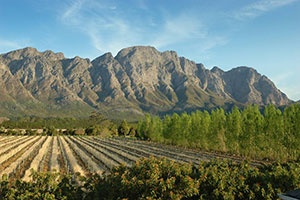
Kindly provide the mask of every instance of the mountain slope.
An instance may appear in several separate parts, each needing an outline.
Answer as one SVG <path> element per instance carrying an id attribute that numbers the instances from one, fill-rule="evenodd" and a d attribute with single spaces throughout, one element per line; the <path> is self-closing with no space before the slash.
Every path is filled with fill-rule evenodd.
<path id="1" fill-rule="evenodd" d="M 225 106 L 249 104 L 255 103 L 261 105 L 271 104 L 284 105 L 291 103 L 287 96 L 277 89 L 273 83 L 267 77 L 260 74 L 254 69 L 246 67 L 238 67 L 226 72 L 216 67 L 211 70 L 206 69 L 202 64 L 198 64 L 183 57 L 179 57 L 175 51 L 158 52 L 155 48 L 146 46 L 136 46 L 122 49 L 114 58 L 111 53 L 107 53 L 91 61 L 77 57 L 71 59 L 65 58 L 63 54 L 50 51 L 40 52 L 30 47 L 0 55 L 0 90 L 1 94 L 0 101 L 0 115 L 11 117 L 17 115 L 62 116 L 87 116 L 93 111 L 99 111 L 108 115 L 121 117 L 126 116 L 142 116 L 143 112 L 164 113 L 179 111 L 186 111 L 205 108 L 212 108 L 218 106 Z"/>

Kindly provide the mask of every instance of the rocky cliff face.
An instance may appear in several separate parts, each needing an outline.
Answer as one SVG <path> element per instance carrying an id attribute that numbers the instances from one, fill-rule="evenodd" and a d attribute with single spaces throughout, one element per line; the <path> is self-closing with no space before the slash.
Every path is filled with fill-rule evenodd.
<path id="1" fill-rule="evenodd" d="M 11 116 L 17 114 L 28 114 L 46 116 L 58 115 L 65 116 L 86 116 L 95 109 L 105 113 L 124 113 L 138 115 L 142 115 L 144 111 L 156 113 L 190 110 L 237 104 L 250 104 L 255 103 L 261 105 L 271 104 L 280 105 L 285 105 L 291 102 L 284 93 L 278 90 L 272 82 L 265 76 L 260 75 L 256 70 L 246 67 L 238 67 L 226 72 L 216 67 L 211 70 L 206 69 L 202 64 L 198 64 L 183 57 L 179 57 L 175 51 L 158 52 L 154 47 L 138 46 L 122 49 L 114 58 L 111 53 L 107 53 L 91 61 L 77 57 L 71 59 L 65 58 L 63 54 L 50 51 L 40 52 L 33 48 L 25 48 L 0 55 L 0 115 Z"/>

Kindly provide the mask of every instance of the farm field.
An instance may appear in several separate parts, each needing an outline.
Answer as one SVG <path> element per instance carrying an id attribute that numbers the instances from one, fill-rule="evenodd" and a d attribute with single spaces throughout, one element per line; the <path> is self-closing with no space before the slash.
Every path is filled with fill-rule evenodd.
<path id="1" fill-rule="evenodd" d="M 170 160 L 174 160 L 181 163 L 188 163 L 192 162 L 198 164 L 202 160 L 208 160 L 213 157 L 208 155 L 204 156 L 199 153 L 190 151 L 185 151 L 167 146 L 161 145 L 153 143 L 122 138 L 106 138 L 106 139 L 95 137 L 83 136 L 0 136 L 0 176 L 6 174 L 11 177 L 28 181 L 31 179 L 31 169 L 40 172 L 54 171 L 65 173 L 87 175 L 91 173 L 96 173 L 101 174 L 107 172 L 112 168 L 123 163 L 127 166 L 131 166 L 142 157 L 150 157 L 151 155 L 157 157 L 165 157 Z"/>
<path id="2" fill-rule="evenodd" d="M 0 178 L 0 199 L 120 199 L 124 198 L 131 199 L 139 199 L 161 197 L 165 199 L 224 199 L 225 195 L 227 199 L 278 199 L 278 195 L 298 188 L 300 184 L 299 172 L 300 168 L 299 162 L 262 164 L 253 162 L 240 162 L 242 158 L 209 152 L 189 150 L 173 146 L 121 137 L 115 138 L 104 138 L 88 136 L 0 136 Z M 38 172 L 51 172 L 56 171 L 62 173 L 32 173 L 32 169 Z M 227 158 L 228 160 L 218 160 L 214 158 Z"/>

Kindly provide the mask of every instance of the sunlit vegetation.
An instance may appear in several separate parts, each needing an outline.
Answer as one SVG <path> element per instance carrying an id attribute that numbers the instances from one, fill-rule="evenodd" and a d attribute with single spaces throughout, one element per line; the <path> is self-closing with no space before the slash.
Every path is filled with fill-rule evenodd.
<path id="1" fill-rule="evenodd" d="M 209 112 L 205 111 L 168 115 L 162 118 L 148 115 L 136 125 L 129 123 L 125 120 L 116 124 L 97 115 L 92 116 L 88 119 L 46 119 L 28 118 L 6 121 L 1 126 L 12 129 L 7 132 L 0 130 L 3 134 L 0 138 L 0 199 L 210 199 L 214 200 L 223 199 L 278 199 L 278 194 L 293 190 L 300 187 L 300 144 L 300 104 L 295 104 L 281 110 L 272 105 L 268 106 L 262 111 L 256 106 L 250 106 L 240 111 L 237 107 L 227 113 L 221 108 Z M 26 128 L 24 133 L 13 133 L 14 128 Z M 37 133 L 34 129 L 43 126 L 43 133 Z M 216 155 L 233 160 L 216 160 Z M 141 141 L 134 138 L 151 141 Z M 251 161 L 241 161 L 247 158 Z"/>
<path id="2" fill-rule="evenodd" d="M 6 121 L 1 124 L 0 134 L 11 135 L 47 135 L 51 136 L 56 135 L 101 135 L 105 137 L 114 136 L 118 135 L 118 125 L 105 118 L 101 114 L 94 113 L 88 118 L 50 118 L 28 117 L 24 117 L 10 120 Z M 3 130 L 7 129 L 7 131 Z"/>
<path id="3" fill-rule="evenodd" d="M 137 130 L 137 134 L 140 138 L 168 144 L 178 145 L 186 147 L 195 147 L 210 151 L 220 151 L 255 159 L 279 160 L 283 161 L 292 160 L 299 160 L 300 152 L 300 104 L 296 104 L 285 108 L 283 112 L 272 105 L 267 106 L 262 113 L 257 106 L 249 106 L 241 111 L 237 108 L 226 114 L 222 108 L 214 110 L 210 114 L 206 111 L 203 112 L 199 111 L 189 114 L 184 113 L 180 115 L 176 114 L 165 116 L 162 120 L 158 117 L 151 117 L 147 115 L 144 120 L 139 122 Z"/>
<path id="4" fill-rule="evenodd" d="M 90 117 L 86 118 L 44 118 L 32 116 L 30 117 L 22 117 L 2 122 L 1 126 L 12 129 L 18 128 L 23 129 L 39 129 L 45 127 L 54 127 L 58 129 L 66 129 L 85 128 L 90 127 L 98 124 L 99 125 L 111 122 L 102 115 L 97 113 L 92 113 Z"/>
<path id="5" fill-rule="evenodd" d="M 111 170 L 109 174 L 100 175 L 96 174 L 89 177 L 74 178 L 74 176 L 55 173 L 41 173 L 33 172 L 31 181 L 14 180 L 10 180 L 4 175 L 0 181 L 0 199 L 108 199 L 127 199 L 131 200 L 142 199 L 206 199 L 210 200 L 237 199 L 278 199 L 278 193 L 282 193 L 296 188 L 300 186 L 300 165 L 296 163 L 284 164 L 275 164 L 256 167 L 250 166 L 248 162 L 236 163 L 228 161 L 222 161 L 202 162 L 197 166 L 190 164 L 182 164 L 162 158 L 158 159 L 151 157 L 152 158 L 138 160 L 133 166 L 129 167 L 122 165 L 116 167 Z"/>

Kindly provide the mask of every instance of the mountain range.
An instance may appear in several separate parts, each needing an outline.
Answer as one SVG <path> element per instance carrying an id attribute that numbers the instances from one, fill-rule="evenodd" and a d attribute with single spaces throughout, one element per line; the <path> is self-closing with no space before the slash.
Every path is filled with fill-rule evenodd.
<path id="1" fill-rule="evenodd" d="M 188 111 L 199 109 L 211 109 L 217 107 L 229 108 L 235 105 L 241 106 L 254 103 L 260 105 L 274 104 L 278 106 L 283 106 L 292 103 L 284 93 L 277 89 L 273 82 L 250 67 L 237 67 L 225 72 L 216 66 L 210 70 L 205 68 L 203 64 L 198 64 L 183 57 L 179 57 L 175 51 L 160 52 L 153 47 L 147 46 L 136 46 L 122 49 L 115 57 L 109 52 L 92 60 L 81 58 L 77 56 L 73 58 L 65 58 L 64 53 L 55 53 L 49 50 L 40 53 L 36 48 L 29 47 L 13 51 L 0 55 L 0 117 L 11 117 L 27 115 L 46 117 L 53 117 L 57 116 L 64 117 L 83 117 L 88 116 L 94 111 L 118 118 L 130 116 L 137 118 L 141 117 L 146 112 L 157 114 Z"/>

